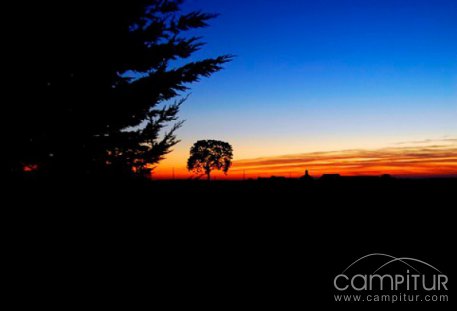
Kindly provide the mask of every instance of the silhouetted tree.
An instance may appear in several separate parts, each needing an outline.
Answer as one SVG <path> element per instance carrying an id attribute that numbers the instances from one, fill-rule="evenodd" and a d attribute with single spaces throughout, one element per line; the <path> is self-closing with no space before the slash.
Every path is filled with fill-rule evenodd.
<path id="1" fill-rule="evenodd" d="M 215 140 L 199 140 L 191 147 L 190 156 L 187 163 L 187 169 L 196 173 L 203 173 L 207 175 L 208 180 L 210 180 L 210 175 L 212 170 L 222 170 L 226 175 L 232 163 L 233 153 L 232 146 L 228 143 Z"/>
<path id="2" fill-rule="evenodd" d="M 12 65 L 16 68 L 8 79 L 13 81 L 15 96 L 8 100 L 4 116 L 9 130 L 4 141 L 7 160 L 2 163 L 8 172 L 22 172 L 24 165 L 36 165 L 41 172 L 90 173 L 98 172 L 104 175 L 107 171 L 148 173 L 154 164 L 158 163 L 178 141 L 174 133 L 182 124 L 176 120 L 183 99 L 168 103 L 188 89 L 188 84 L 219 71 L 222 65 L 232 58 L 228 55 L 197 61 L 183 62 L 204 45 L 198 37 L 185 36 L 186 31 L 205 26 L 216 15 L 200 12 L 180 13 L 181 0 L 146 0 L 105 2 L 101 1 L 59 1 L 41 1 L 24 5 L 8 13 L 16 15 L 14 48 L 28 52 L 27 56 L 18 58 Z"/>

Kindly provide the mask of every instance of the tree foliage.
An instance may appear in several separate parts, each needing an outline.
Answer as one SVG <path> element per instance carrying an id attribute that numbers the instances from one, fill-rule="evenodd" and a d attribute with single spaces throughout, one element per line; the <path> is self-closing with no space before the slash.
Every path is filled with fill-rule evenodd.
<path id="1" fill-rule="evenodd" d="M 231 166 L 233 155 L 233 150 L 230 144 L 222 141 L 212 140 L 199 140 L 190 148 L 190 156 L 187 165 L 188 170 L 197 173 L 203 173 L 207 175 L 208 180 L 210 180 L 210 175 L 212 170 L 222 170 L 226 174 Z"/>
<path id="2" fill-rule="evenodd" d="M 15 95 L 8 101 L 6 113 L 9 131 L 6 138 L 7 158 L 3 165 L 9 173 L 22 172 L 24 165 L 34 165 L 42 172 L 52 174 L 56 172 L 75 173 L 104 173 L 108 171 L 148 173 L 154 164 L 158 163 L 178 141 L 174 132 L 182 125 L 177 116 L 184 99 L 178 97 L 193 83 L 218 71 L 232 58 L 228 55 L 195 61 L 184 62 L 204 45 L 200 38 L 187 35 L 186 31 L 207 26 L 207 22 L 216 15 L 200 12 L 180 13 L 181 0 L 146 0 L 103 2 L 79 0 L 55 2 L 43 1 L 13 10 L 10 14 L 17 14 L 16 39 L 12 43 L 16 49 L 25 53 L 26 57 L 16 58 L 13 72 L 10 77 Z"/>

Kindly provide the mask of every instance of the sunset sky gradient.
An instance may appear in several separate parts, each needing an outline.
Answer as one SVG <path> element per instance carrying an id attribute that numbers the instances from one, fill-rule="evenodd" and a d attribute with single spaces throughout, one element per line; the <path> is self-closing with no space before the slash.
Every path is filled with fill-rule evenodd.
<path id="1" fill-rule="evenodd" d="M 229 142 L 234 146 L 235 161 L 228 178 L 243 178 L 243 169 L 248 177 L 276 175 L 298 177 L 308 168 L 312 174 L 335 173 L 350 175 L 387 173 L 402 176 L 457 175 L 457 1 L 445 0 L 422 1 L 364 0 L 314 1 L 292 0 L 282 1 L 264 0 L 224 1 L 202 0 L 187 0 L 184 10 L 200 9 L 221 14 L 209 27 L 195 33 L 202 36 L 208 44 L 195 55 L 196 59 L 229 53 L 236 55 L 235 61 L 226 65 L 225 70 L 192 86 L 189 100 L 182 106 L 181 117 L 187 122 L 177 134 L 182 141 L 155 170 L 155 178 L 173 178 L 189 178 L 185 168 L 190 147 L 196 141 L 202 139 L 217 139 Z"/>
<path id="2" fill-rule="evenodd" d="M 399 143 L 391 147 L 374 150 L 366 150 L 360 149 L 324 152 L 317 152 L 259 158 L 247 160 L 240 160 L 235 162 L 229 175 L 215 174 L 219 179 L 238 179 L 277 176 L 290 177 L 296 178 L 304 175 L 305 170 L 309 170 L 310 174 L 318 177 L 323 174 L 334 173 L 349 176 L 364 176 L 388 174 L 399 177 L 431 177 L 435 176 L 448 177 L 457 177 L 457 138 L 445 138 L 438 140 L 429 140 Z M 188 178 L 192 176 L 179 166 L 175 170 L 175 178 Z M 162 174 L 158 178 L 171 178 L 162 168 Z"/>

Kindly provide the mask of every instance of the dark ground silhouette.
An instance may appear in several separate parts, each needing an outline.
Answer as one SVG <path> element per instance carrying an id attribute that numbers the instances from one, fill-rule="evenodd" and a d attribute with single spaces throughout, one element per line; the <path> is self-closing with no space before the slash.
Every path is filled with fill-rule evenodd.
<path id="1" fill-rule="evenodd" d="M 10 217 L 8 234 L 14 249 L 11 257 L 21 268 L 17 278 L 33 276 L 32 286 L 42 286 L 43 278 L 51 282 L 48 289 L 70 300 L 94 295 L 108 302 L 133 308 L 136 303 L 156 304 L 149 300 L 151 293 L 172 305 L 198 306 L 207 309 L 230 306 L 289 308 L 295 306 L 306 307 L 314 305 L 354 309 L 354 305 L 336 305 L 332 301 L 334 276 L 356 258 L 374 252 L 419 258 L 435 264 L 453 280 L 456 259 L 454 249 L 455 223 L 454 210 L 457 179 L 340 178 L 336 180 L 316 180 L 204 181 L 156 181 L 106 182 L 46 184 L 30 182 L 30 187 L 23 186 L 7 209 L 15 216 Z M 434 311 L 449 305 L 432 305 Z M 53 295 L 41 296 L 37 300 L 48 300 Z M 69 287 L 55 286 L 70 281 Z M 451 282 L 449 295 L 452 300 L 453 286 Z"/>

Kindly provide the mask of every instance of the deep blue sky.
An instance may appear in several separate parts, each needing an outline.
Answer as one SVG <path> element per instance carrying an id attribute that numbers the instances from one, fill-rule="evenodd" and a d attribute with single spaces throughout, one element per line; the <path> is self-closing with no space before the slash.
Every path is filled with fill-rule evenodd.
<path id="1" fill-rule="evenodd" d="M 236 59 L 227 65 L 225 70 L 192 86 L 192 96 L 182 109 L 182 117 L 188 120 L 179 134 L 183 141 L 177 148 L 177 157 L 182 156 L 194 141 L 205 138 L 224 139 L 233 143 L 238 158 L 346 148 L 359 148 L 382 147 L 398 141 L 457 136 L 457 1 L 408 1 L 396 0 L 324 1 L 286 0 L 282 1 L 264 0 L 187 0 L 184 6 L 185 10 L 198 9 L 222 14 L 208 28 L 198 32 L 208 44 L 195 57 L 202 58 L 228 53 L 237 55 Z"/>

